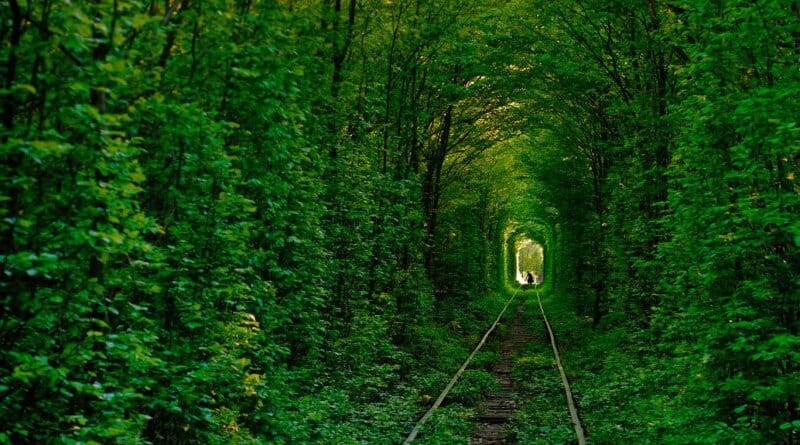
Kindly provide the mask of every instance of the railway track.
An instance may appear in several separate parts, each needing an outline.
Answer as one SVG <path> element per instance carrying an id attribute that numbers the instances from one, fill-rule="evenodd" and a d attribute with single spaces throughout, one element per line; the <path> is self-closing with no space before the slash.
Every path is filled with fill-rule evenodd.
<path id="1" fill-rule="evenodd" d="M 499 390 L 488 394 L 486 398 L 479 408 L 475 421 L 475 426 L 470 438 L 470 445 L 513 445 L 518 442 L 509 434 L 508 425 L 510 419 L 517 407 L 517 402 L 514 382 L 511 377 L 511 370 L 514 363 L 514 357 L 531 339 L 524 320 L 524 306 L 520 304 L 516 311 L 509 330 L 501 341 L 500 350 L 500 360 L 494 367 L 492 371 Z"/>
<path id="2" fill-rule="evenodd" d="M 510 419 L 516 409 L 517 403 L 515 399 L 514 384 L 511 374 L 514 353 L 523 347 L 531 338 L 526 330 L 523 311 L 525 305 L 519 305 L 511 324 L 511 328 L 501 344 L 501 357 L 493 371 L 499 390 L 489 394 L 480 407 L 475 420 L 475 427 L 470 438 L 470 445 L 516 445 L 516 440 L 506 431 Z M 440 405 L 463 373 L 475 355 L 485 343 L 522 287 L 513 294 L 474 350 L 456 373 L 431 407 L 417 423 L 402 445 L 410 445 L 420 432 L 421 428 Z M 586 438 L 580 421 L 566 374 L 563 367 L 553 331 L 545 313 L 538 289 L 536 295 L 542 317 L 548 332 L 557 367 L 561 376 L 571 421 L 576 435 L 576 444 L 586 445 Z"/>
<path id="3" fill-rule="evenodd" d="M 579 418 L 577 410 L 567 376 L 563 367 L 553 331 L 545 313 L 538 290 L 536 293 L 539 307 L 550 338 L 555 360 L 561 376 L 571 420 L 575 431 L 578 445 L 586 445 L 586 440 L 583 428 Z"/>

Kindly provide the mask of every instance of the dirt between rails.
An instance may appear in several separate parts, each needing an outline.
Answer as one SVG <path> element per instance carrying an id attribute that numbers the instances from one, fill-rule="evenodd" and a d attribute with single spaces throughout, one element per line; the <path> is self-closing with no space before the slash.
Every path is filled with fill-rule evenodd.
<path id="1" fill-rule="evenodd" d="M 508 429 L 510 418 L 516 409 L 517 405 L 514 381 L 510 378 L 515 356 L 532 339 L 524 319 L 524 304 L 518 304 L 517 310 L 509 325 L 509 328 L 501 340 L 500 351 L 500 359 L 491 370 L 499 387 L 498 391 L 488 393 L 485 399 L 478 407 L 478 413 L 474 419 L 474 427 L 469 441 L 470 445 L 514 445 L 518 443 Z"/>

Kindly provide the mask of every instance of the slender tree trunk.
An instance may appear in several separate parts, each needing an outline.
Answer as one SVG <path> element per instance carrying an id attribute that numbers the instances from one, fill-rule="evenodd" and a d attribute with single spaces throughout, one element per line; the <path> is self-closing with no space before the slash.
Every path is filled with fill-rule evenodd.
<path id="1" fill-rule="evenodd" d="M 667 114 L 667 83 L 668 73 L 664 49 L 657 47 L 652 49 L 652 57 L 654 65 L 655 85 L 655 100 L 654 104 L 656 115 L 659 120 L 656 124 L 660 130 L 664 124 L 663 119 Z M 655 157 L 656 169 L 654 181 L 656 190 L 654 195 L 656 207 L 652 211 L 655 218 L 661 205 L 667 201 L 666 171 L 669 161 L 668 138 L 661 129 L 657 136 Z M 650 28 L 651 33 L 659 33 L 660 21 L 658 16 L 656 0 L 649 0 Z"/>
<path id="2" fill-rule="evenodd" d="M 424 263 L 429 275 L 433 274 L 432 268 L 433 250 L 438 219 L 438 210 L 439 206 L 442 168 L 448 151 L 452 126 L 452 120 L 454 107 L 449 105 L 444 115 L 441 132 L 435 149 L 426 163 L 426 172 L 423 189 L 423 210 L 426 227 L 426 241 L 424 259 Z"/>
<path id="3" fill-rule="evenodd" d="M 335 0 L 333 11 L 335 15 L 332 28 L 334 43 L 334 48 L 332 60 L 333 66 L 333 71 L 331 89 L 331 96 L 335 101 L 339 96 L 342 83 L 344 79 L 343 72 L 343 66 L 352 43 L 354 28 L 356 18 L 357 0 L 350 0 L 348 10 L 348 18 L 344 37 L 339 36 L 340 16 L 342 8 L 342 0 Z"/>

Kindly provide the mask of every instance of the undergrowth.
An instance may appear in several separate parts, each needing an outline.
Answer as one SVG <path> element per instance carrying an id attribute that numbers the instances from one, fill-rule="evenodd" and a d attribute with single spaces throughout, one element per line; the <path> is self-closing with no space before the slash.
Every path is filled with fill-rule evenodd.
<path id="1" fill-rule="evenodd" d="M 392 341 L 391 324 L 374 315 L 357 322 L 359 329 L 353 330 L 350 335 L 337 341 L 334 371 L 324 371 L 326 378 L 319 380 L 314 394 L 295 400 L 298 416 L 293 437 L 303 443 L 328 444 L 389 444 L 402 442 L 414 426 L 417 419 L 429 408 L 475 346 L 506 300 L 507 295 L 499 293 L 482 295 L 470 300 L 437 308 L 435 316 L 416 322 L 405 335 L 410 340 L 400 347 Z M 468 442 L 474 409 L 488 391 L 496 390 L 496 384 L 489 370 L 499 356 L 490 343 L 478 353 L 444 402 L 422 429 L 417 441 L 421 444 L 459 444 Z"/>
<path id="2" fill-rule="evenodd" d="M 691 375 L 691 366 L 676 359 L 664 360 L 663 351 L 658 351 L 646 330 L 628 324 L 623 317 L 612 312 L 599 326 L 592 327 L 590 319 L 574 315 L 569 297 L 551 294 L 543 298 L 543 304 L 554 333 L 587 439 L 593 444 L 704 443 L 717 443 L 726 432 L 715 430 L 710 414 L 702 405 L 687 403 L 687 382 L 693 379 L 702 379 L 702 375 Z M 513 374 L 518 383 L 521 402 L 513 418 L 513 430 L 521 444 L 568 444 L 576 439 L 570 420 L 563 388 L 548 337 L 536 300 L 533 294 L 527 301 L 526 314 L 534 339 L 514 363 Z M 698 431 L 708 439 L 704 442 L 697 440 Z M 736 443 L 748 443 L 745 439 Z"/>

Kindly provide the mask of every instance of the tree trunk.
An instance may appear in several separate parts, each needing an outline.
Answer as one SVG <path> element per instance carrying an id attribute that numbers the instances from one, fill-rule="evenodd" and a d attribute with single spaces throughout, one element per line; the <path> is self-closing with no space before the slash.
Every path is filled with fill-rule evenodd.
<path id="1" fill-rule="evenodd" d="M 452 126 L 453 105 L 449 105 L 444 115 L 441 132 L 435 149 L 427 160 L 425 178 L 423 186 L 423 212 L 426 229 L 424 263 L 429 276 L 433 277 L 432 264 L 438 213 L 440 194 L 442 168 L 447 154 Z"/>

